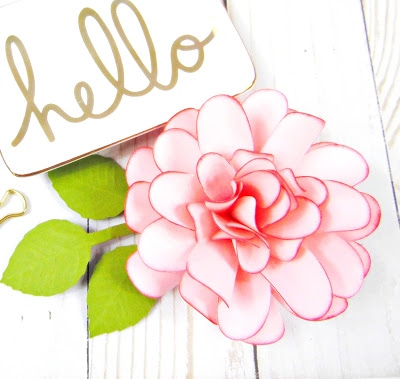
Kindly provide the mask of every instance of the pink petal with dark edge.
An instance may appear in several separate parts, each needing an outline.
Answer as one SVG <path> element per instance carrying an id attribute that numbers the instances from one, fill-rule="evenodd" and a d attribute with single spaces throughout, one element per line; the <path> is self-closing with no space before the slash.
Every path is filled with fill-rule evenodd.
<path id="1" fill-rule="evenodd" d="M 236 171 L 240 170 L 241 168 L 251 161 L 255 159 L 266 159 L 272 162 L 273 162 L 273 156 L 269 154 L 261 153 L 256 153 L 252 151 L 240 149 L 239 149 L 234 152 L 234 153 L 230 161 L 231 165 L 235 168 Z M 275 170 L 275 165 L 274 168 Z"/>
<path id="2" fill-rule="evenodd" d="M 285 326 L 279 308 L 279 303 L 272 295 L 270 303 L 270 309 L 266 320 L 262 328 L 254 336 L 244 340 L 244 342 L 255 345 L 264 345 L 273 343 L 281 339 L 284 334 L 285 330 Z"/>
<path id="3" fill-rule="evenodd" d="M 270 171 L 255 171 L 244 176 L 239 179 L 243 185 L 242 195 L 245 196 L 247 195 L 256 198 L 258 206 L 264 208 L 270 207 L 277 199 L 280 193 L 281 188 L 281 184 L 275 173 Z"/>
<path id="4" fill-rule="evenodd" d="M 235 151 L 239 149 L 253 150 L 253 144 L 250 127 L 245 113 L 240 103 L 235 99 L 229 96 L 223 95 L 218 95 L 208 100 L 200 109 L 197 121 L 197 132 L 200 149 L 203 154 L 212 152 L 222 154 L 226 159 L 230 159 Z"/>
<path id="5" fill-rule="evenodd" d="M 294 239 L 290 240 L 275 238 L 271 236 L 268 236 L 268 241 L 270 248 L 271 256 L 277 259 L 284 261 L 289 261 L 293 259 L 297 254 L 300 248 L 301 242 L 302 244 L 303 239 Z"/>
<path id="6" fill-rule="evenodd" d="M 381 212 L 380 207 L 377 201 L 373 197 L 366 193 L 362 193 L 368 204 L 370 208 L 370 218 L 369 222 L 365 227 L 358 229 L 339 232 L 342 237 L 347 240 L 354 241 L 364 238 L 371 234 L 378 226 L 380 222 L 381 216 Z"/>
<path id="7" fill-rule="evenodd" d="M 186 272 L 185 272 L 180 283 L 179 290 L 181 295 L 183 299 L 195 309 L 209 320 L 215 324 L 218 322 L 218 296 L 212 291 L 194 279 Z"/>
<path id="8" fill-rule="evenodd" d="M 262 152 L 273 155 L 275 164 L 278 170 L 289 168 L 295 169 L 301 162 L 304 155 L 319 135 L 323 128 L 325 123 L 323 120 L 311 115 L 297 112 L 289 114 L 280 122 L 262 149 Z"/>
<path id="9" fill-rule="evenodd" d="M 199 282 L 214 292 L 225 301 L 230 301 L 234 286 L 238 264 L 235 252 L 231 241 L 223 240 L 218 241 L 202 241 L 197 244 L 190 255 L 187 265 L 187 271 L 191 277 Z"/>
<path id="10" fill-rule="evenodd" d="M 150 187 L 150 202 L 155 210 L 164 217 L 173 223 L 193 229 L 194 223 L 192 218 L 187 209 L 188 204 L 193 203 L 203 202 L 206 198 L 196 175 L 184 173 L 168 172 L 160 175 L 153 181 Z"/>
<path id="11" fill-rule="evenodd" d="M 256 237 L 251 240 L 245 241 L 236 240 L 236 248 L 239 264 L 243 271 L 250 273 L 258 273 L 262 271 L 266 266 L 268 262 L 270 255 L 270 250 L 266 242 L 259 238 L 260 237 Z"/>
<path id="12" fill-rule="evenodd" d="M 330 307 L 332 302 L 332 292 L 329 280 L 325 272 L 313 254 L 304 248 L 302 246 L 295 258 L 289 262 L 284 262 L 270 259 L 269 265 L 263 270 L 263 274 L 280 295 L 293 313 L 302 318 L 309 320 L 314 320 L 318 319 L 326 314 Z"/>
<path id="13" fill-rule="evenodd" d="M 210 154 L 203 155 L 198 162 L 197 169 L 197 173 L 199 181 L 203 188 L 204 192 L 208 197 L 208 199 L 214 202 L 225 202 L 232 198 L 235 195 L 237 187 L 234 181 L 235 171 L 222 155 L 214 153 L 208 153 Z"/>
<path id="14" fill-rule="evenodd" d="M 287 215 L 290 209 L 291 205 L 291 201 L 289 195 L 285 189 L 281 188 L 281 190 L 277 199 L 269 208 L 262 209 L 260 208 L 258 209 L 256 217 L 259 228 L 264 228 L 268 225 L 276 222 L 280 220 Z"/>
<path id="15" fill-rule="evenodd" d="M 332 303 L 330 308 L 326 314 L 317 320 L 325 320 L 330 319 L 337 316 L 341 314 L 347 309 L 348 305 L 348 301 L 345 299 L 339 297 L 333 296 Z"/>
<path id="16" fill-rule="evenodd" d="M 161 217 L 152 207 L 149 200 L 149 193 L 150 183 L 144 182 L 137 182 L 132 185 L 128 191 L 125 204 L 125 221 L 129 228 L 136 232 L 140 233 L 150 224 Z"/>
<path id="17" fill-rule="evenodd" d="M 189 108 L 181 111 L 175 115 L 170 119 L 166 125 L 164 130 L 177 129 L 185 130 L 195 138 L 197 138 L 197 125 L 198 109 Z"/>
<path id="18" fill-rule="evenodd" d="M 320 207 L 322 219 L 320 230 L 326 232 L 355 230 L 364 228 L 370 223 L 371 217 L 371 211 L 367 200 L 360 192 L 353 188 L 342 183 L 331 181 L 325 181 L 325 184 L 328 190 L 328 195 L 327 199 Z"/>
<path id="19" fill-rule="evenodd" d="M 212 212 L 212 215 L 215 222 L 220 229 L 224 232 L 231 236 L 231 238 L 244 239 L 249 239 L 253 238 L 255 234 L 253 230 L 242 224 L 231 219 L 224 215 Z"/>
<path id="20" fill-rule="evenodd" d="M 188 205 L 188 210 L 192 217 L 194 221 L 195 227 L 196 239 L 198 242 L 204 240 L 204 239 L 208 240 L 212 238 L 219 230 L 218 226 L 216 225 L 211 213 L 204 204 L 198 203 L 193 203 Z"/>
<path id="21" fill-rule="evenodd" d="M 359 256 L 362 262 L 364 270 L 364 277 L 367 275 L 370 269 L 371 265 L 371 258 L 368 252 L 361 244 L 354 242 L 350 242 L 351 247 L 352 246 Z"/>
<path id="22" fill-rule="evenodd" d="M 320 233 L 307 239 L 304 244 L 310 252 L 311 251 L 318 260 L 325 271 L 331 284 L 333 294 L 338 297 L 347 298 L 352 297 L 360 289 L 364 279 L 364 268 L 361 260 L 359 256 L 352 246 L 347 242 L 333 233 Z"/>
<path id="23" fill-rule="evenodd" d="M 249 174 L 255 171 L 276 171 L 275 166 L 272 161 L 266 158 L 255 158 L 248 162 L 243 166 L 240 168 L 235 177 L 240 179 L 240 178 L 247 174 Z"/>
<path id="24" fill-rule="evenodd" d="M 153 149 L 150 147 L 141 147 L 134 152 L 131 156 L 127 164 L 126 169 L 125 175 L 129 186 L 136 182 L 140 181 L 151 182 L 155 177 L 161 173 L 154 160 L 153 153 Z"/>
<path id="25" fill-rule="evenodd" d="M 321 215 L 318 206 L 306 198 L 298 197 L 297 199 L 298 203 L 298 207 L 291 211 L 283 218 L 275 223 L 269 225 L 263 229 L 263 233 L 268 234 L 274 237 L 282 239 L 296 239 L 303 238 L 315 232 L 318 228 L 321 222 Z"/>
<path id="26" fill-rule="evenodd" d="M 186 131 L 178 129 L 172 129 L 164 132 L 158 137 L 154 145 L 153 150 L 154 158 L 158 167 L 164 172 L 169 171 L 192 173 L 195 174 L 197 163 L 201 156 L 197 140 Z"/>
<path id="27" fill-rule="evenodd" d="M 302 192 L 296 195 L 305 197 L 314 202 L 315 204 L 320 205 L 325 201 L 328 195 L 327 189 L 324 183 L 318 179 L 311 177 L 298 177 L 296 178 L 298 185 L 302 188 Z"/>
<path id="28" fill-rule="evenodd" d="M 218 318 L 219 326 L 223 334 L 232 339 L 237 340 L 242 340 L 253 336 L 258 333 L 264 324 L 270 308 L 271 292 L 271 287 L 267 280 L 260 274 L 249 274 L 239 270 L 237 277 L 232 296 L 228 303 L 220 301 L 218 309 Z"/>
<path id="29" fill-rule="evenodd" d="M 151 268 L 160 271 L 181 271 L 185 270 L 188 256 L 196 243 L 195 232 L 191 230 L 178 225 L 174 224 L 167 220 L 162 218 L 154 222 L 144 229 L 140 237 L 138 247 L 140 256 L 145 264 Z"/>
<path id="30" fill-rule="evenodd" d="M 146 296 L 153 298 L 159 298 L 171 290 L 178 285 L 184 272 L 162 272 L 154 270 L 144 264 L 138 253 L 134 253 L 127 261 L 127 265 L 126 267 L 129 278 L 138 290 Z"/>
<path id="31" fill-rule="evenodd" d="M 240 223 L 252 230 L 258 231 L 255 218 L 256 208 L 256 198 L 249 196 L 244 196 L 239 198 L 233 206 L 231 210 L 231 216 L 235 219 Z"/>
<path id="32" fill-rule="evenodd" d="M 305 155 L 300 165 L 296 167 L 295 172 L 296 176 L 310 176 L 325 180 L 331 180 L 341 182 L 353 186 L 363 181 L 368 176 L 369 170 L 368 165 L 363 156 L 353 149 L 349 147 L 333 143 L 325 144 L 315 144 Z"/>
<path id="33" fill-rule="evenodd" d="M 259 90 L 251 94 L 243 103 L 243 107 L 248 117 L 251 128 L 254 144 L 254 151 L 260 151 L 265 144 L 275 128 L 287 113 L 288 109 L 288 105 L 286 97 L 281 93 L 274 90 L 266 89 L 264 90 Z"/>

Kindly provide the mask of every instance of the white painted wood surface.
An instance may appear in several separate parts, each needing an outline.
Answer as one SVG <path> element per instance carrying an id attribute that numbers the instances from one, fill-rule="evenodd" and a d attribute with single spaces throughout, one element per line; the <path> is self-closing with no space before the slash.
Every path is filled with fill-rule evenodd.
<path id="1" fill-rule="evenodd" d="M 229 12 L 256 66 L 257 76 L 255 88 L 277 88 L 287 95 L 291 107 L 323 117 L 327 122 L 323 139 L 347 144 L 359 150 L 371 164 L 371 175 L 362 188 L 376 197 L 381 204 L 383 215 L 380 227 L 365 243 L 372 256 L 372 268 L 362 289 L 351 302 L 346 313 L 333 320 L 316 323 L 286 317 L 286 336 L 276 344 L 255 348 L 247 344 L 227 340 L 207 321 L 186 306 L 177 293 L 167 294 L 141 324 L 118 333 L 87 339 L 86 303 L 86 279 L 65 294 L 48 298 L 39 298 L 23 295 L 0 284 L 0 378 L 77 378 L 257 378 L 333 378 L 400 377 L 400 234 L 387 153 L 389 149 L 394 184 L 400 184 L 399 147 L 400 113 L 399 109 L 400 7 L 397 0 L 281 0 L 229 0 L 228 5 Z M 14 248 L 24 233 L 40 222 L 52 218 L 65 218 L 86 227 L 87 222 L 69 210 L 55 194 L 45 174 L 29 178 L 14 178 L 0 163 L 0 195 L 8 188 L 15 188 L 25 193 L 29 201 L 29 213 L 24 217 L 6 222 L 0 226 L 0 272 L 4 270 Z M 104 152 L 124 165 L 133 148 L 146 143 L 153 136 L 146 136 Z M 99 254 L 120 243 L 130 243 L 125 240 L 101 246 L 93 254 Z M 108 222 L 90 222 L 89 229 L 102 229 Z"/>

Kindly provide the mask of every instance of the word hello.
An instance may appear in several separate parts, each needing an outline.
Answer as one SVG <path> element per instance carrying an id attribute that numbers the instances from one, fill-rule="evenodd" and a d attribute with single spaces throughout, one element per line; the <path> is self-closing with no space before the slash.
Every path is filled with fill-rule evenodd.
<path id="1" fill-rule="evenodd" d="M 8 63 L 15 81 L 26 102 L 25 113 L 19 130 L 11 145 L 15 147 L 23 140 L 28 130 L 32 116 L 36 118 L 49 142 L 55 141 L 55 136 L 47 118 L 52 111 L 69 123 L 80 123 L 87 119 L 102 119 L 113 113 L 118 107 L 123 96 L 134 97 L 144 96 L 155 88 L 164 91 L 172 90 L 178 82 L 179 70 L 189 73 L 196 72 L 202 66 L 204 59 L 204 47 L 215 37 L 212 31 L 203 41 L 191 35 L 182 35 L 173 42 L 170 52 L 171 76 L 169 83 L 161 83 L 158 79 L 158 66 L 156 50 L 149 30 L 143 17 L 135 5 L 127 0 L 114 0 L 111 5 L 111 16 L 119 37 L 143 75 L 146 85 L 138 91 L 127 88 L 125 77 L 125 70 L 123 61 L 115 39 L 107 25 L 96 11 L 90 8 L 85 8 L 80 12 L 78 21 L 80 34 L 91 57 L 103 76 L 115 90 L 115 96 L 107 108 L 99 112 L 94 112 L 95 95 L 90 85 L 84 81 L 77 83 L 74 88 L 74 98 L 81 111 L 79 115 L 72 115 L 67 113 L 58 105 L 51 103 L 47 104 L 41 109 L 35 104 L 35 91 L 36 85 L 34 71 L 27 51 L 23 43 L 17 36 L 11 35 L 6 39 L 6 55 Z M 139 23 L 147 46 L 150 59 L 149 68 L 143 61 L 128 38 L 117 14 L 117 10 L 122 4 L 126 6 Z M 87 28 L 87 21 L 90 17 L 97 24 L 104 36 L 104 40 L 111 50 L 115 66 L 112 70 L 104 63 L 94 45 Z M 178 52 L 196 51 L 198 59 L 191 65 L 186 65 L 180 60 Z M 19 53 L 23 63 L 23 68 L 26 72 L 26 85 L 21 74 L 16 65 L 14 57 L 15 52 Z M 113 76 L 112 71 L 117 73 Z"/>

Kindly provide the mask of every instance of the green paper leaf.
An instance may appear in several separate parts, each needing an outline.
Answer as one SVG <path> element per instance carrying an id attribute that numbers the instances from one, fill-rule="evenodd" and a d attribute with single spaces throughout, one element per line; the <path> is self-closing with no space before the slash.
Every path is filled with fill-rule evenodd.
<path id="1" fill-rule="evenodd" d="M 68 221 L 60 220 L 51 220 L 40 224 L 26 234 L 17 246 L 2 277 L 1 282 L 24 293 L 41 296 L 48 296 L 63 292 L 76 284 L 85 272 L 90 257 L 91 247 L 90 239 L 83 228 Z"/>
<path id="2" fill-rule="evenodd" d="M 104 255 L 96 267 L 89 284 L 89 288 L 87 298 L 90 336 L 93 337 L 102 334 L 122 330 L 135 324 L 147 315 L 156 302 L 154 299 L 148 298 L 143 295 L 134 287 L 129 278 L 126 271 L 126 263 L 128 258 L 136 250 L 136 246 L 122 246 Z"/>
<path id="3" fill-rule="evenodd" d="M 125 200 L 128 187 L 126 182 L 124 169 L 112 159 L 98 155 L 92 155 L 72 163 L 49 172 L 48 175 L 54 188 L 70 208 L 78 213 L 83 217 L 98 220 L 118 216 L 124 209 Z"/>

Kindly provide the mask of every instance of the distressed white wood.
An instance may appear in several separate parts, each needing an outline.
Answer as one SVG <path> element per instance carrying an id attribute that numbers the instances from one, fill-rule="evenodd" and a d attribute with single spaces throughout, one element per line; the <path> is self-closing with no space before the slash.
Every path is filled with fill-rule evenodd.
<path id="1" fill-rule="evenodd" d="M 327 122 L 323 139 L 347 144 L 359 150 L 371 164 L 371 175 L 361 189 L 374 195 L 381 204 L 383 215 L 380 228 L 364 242 L 372 257 L 372 268 L 362 289 L 352 300 L 345 314 L 333 320 L 316 323 L 299 320 L 285 313 L 286 335 L 276 344 L 256 348 L 256 363 L 252 346 L 228 340 L 210 323 L 187 306 L 176 291 L 165 296 L 147 318 L 131 329 L 90 339 L 87 351 L 86 326 L 86 279 L 66 294 L 49 298 L 36 298 L 20 294 L 0 284 L 0 378 L 201 378 L 255 378 L 257 374 L 261 378 L 307 378 L 400 377 L 400 278 L 398 274 L 400 235 L 389 172 L 381 118 L 385 129 L 394 182 L 399 184 L 398 107 L 398 70 L 400 38 L 398 30 L 399 7 L 396 0 L 364 0 L 363 4 L 380 104 L 375 89 L 361 2 L 357 0 L 230 0 L 228 4 L 230 15 L 251 55 L 257 70 L 256 88 L 277 88 L 287 95 L 291 107 L 323 117 Z M 28 196 L 30 208 L 29 215 L 0 224 L 0 272 L 4 269 L 15 246 L 24 233 L 39 222 L 52 218 L 64 218 L 86 226 L 86 222 L 67 209 L 52 189 L 45 175 L 29 178 L 14 178 L 0 165 L 0 196 L 6 188 L 17 188 Z M 104 152 L 124 165 L 133 149 L 152 142 L 154 133 Z M 104 244 L 93 250 L 95 255 L 112 249 L 119 244 L 132 244 L 133 238 L 129 237 L 122 240 Z M 91 222 L 88 227 L 93 231 L 107 227 L 112 221 Z"/>
<path id="2" fill-rule="evenodd" d="M 400 200 L 400 63 L 400 3 L 396 0 L 389 0 L 385 1 L 373 0 L 363 0 L 365 19 L 369 41 L 372 62 L 374 70 L 377 89 L 380 106 L 382 121 L 384 127 L 389 156 L 391 163 L 391 168 L 397 200 L 398 212 L 399 216 Z"/>

